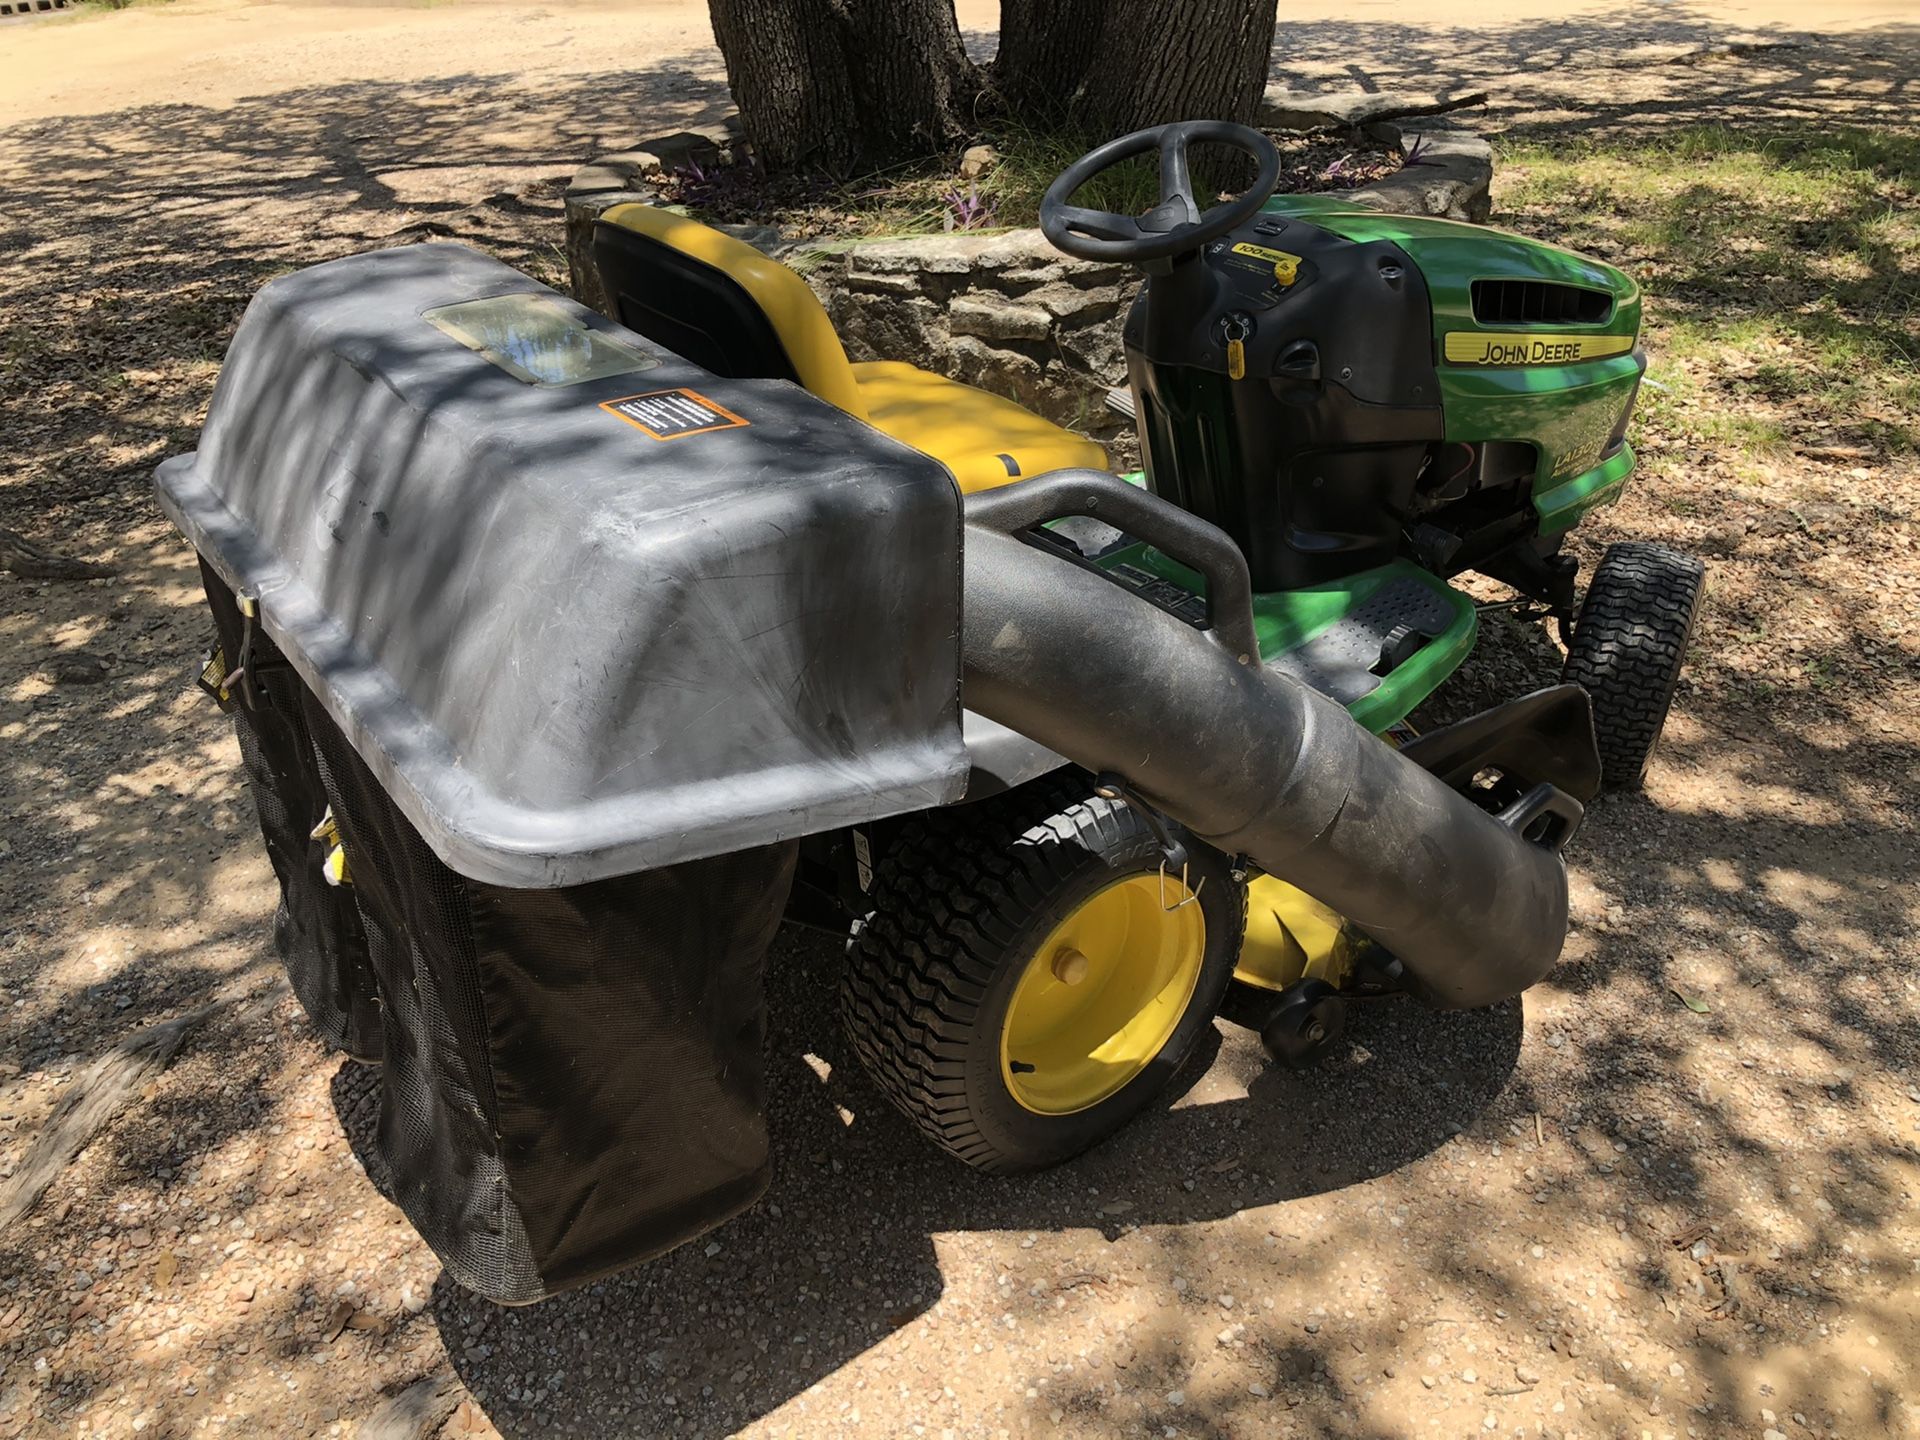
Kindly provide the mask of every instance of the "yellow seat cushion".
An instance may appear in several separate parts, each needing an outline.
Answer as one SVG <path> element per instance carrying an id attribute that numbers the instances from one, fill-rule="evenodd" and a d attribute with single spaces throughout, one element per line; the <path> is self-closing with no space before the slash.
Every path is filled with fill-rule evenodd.
<path id="1" fill-rule="evenodd" d="M 899 361 L 878 361 L 851 366 L 868 421 L 879 430 L 946 464 L 963 493 L 989 489 L 1063 467 L 1107 468 L 1107 457 L 1101 445 L 1033 414 L 1015 402 Z"/>
<path id="2" fill-rule="evenodd" d="M 901 362 L 884 361 L 850 365 L 827 314 L 806 282 L 791 269 L 735 238 L 675 212 L 630 202 L 607 210 L 601 222 L 634 232 L 730 279 L 767 318 L 799 382 L 813 394 L 946 465 L 964 493 L 986 489 L 1056 469 L 1081 466 L 1105 469 L 1108 460 L 1102 447 L 1030 412 L 1014 402 Z M 668 286 L 652 297 L 665 305 L 673 292 Z"/>

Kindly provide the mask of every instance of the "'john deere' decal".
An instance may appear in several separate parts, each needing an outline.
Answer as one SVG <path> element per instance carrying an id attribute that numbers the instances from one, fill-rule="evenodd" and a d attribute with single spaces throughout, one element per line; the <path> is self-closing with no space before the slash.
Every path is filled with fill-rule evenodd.
<path id="1" fill-rule="evenodd" d="M 1622 335 L 1598 335 L 1450 332 L 1444 338 L 1444 358 L 1449 364 L 1500 367 L 1568 364 L 1626 354 L 1634 348 L 1634 337 Z"/>

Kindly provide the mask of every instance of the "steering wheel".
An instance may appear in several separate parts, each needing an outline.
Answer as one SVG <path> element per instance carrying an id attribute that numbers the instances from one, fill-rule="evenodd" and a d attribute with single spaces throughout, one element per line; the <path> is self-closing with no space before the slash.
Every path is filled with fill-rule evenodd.
<path id="1" fill-rule="evenodd" d="M 1237 227 L 1257 213 L 1278 185 L 1281 160 L 1274 143 L 1256 130 L 1232 122 L 1205 120 L 1176 122 L 1134 132 L 1100 146 L 1069 166 L 1050 186 L 1040 207 L 1041 229 L 1052 245 L 1069 256 L 1096 261 L 1144 262 L 1165 259 L 1195 249 Z M 1068 203 L 1072 195 L 1098 175 L 1122 161 L 1149 152 L 1159 153 L 1160 197 L 1158 204 L 1138 217 L 1083 208 Z M 1203 213 L 1196 202 L 1187 157 L 1188 147 L 1197 141 L 1225 144 L 1256 161 L 1259 169 L 1251 186 L 1237 197 Z"/>

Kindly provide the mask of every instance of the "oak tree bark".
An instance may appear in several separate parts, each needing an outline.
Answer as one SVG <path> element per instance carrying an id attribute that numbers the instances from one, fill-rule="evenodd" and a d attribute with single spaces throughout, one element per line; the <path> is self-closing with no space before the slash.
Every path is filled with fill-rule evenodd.
<path id="1" fill-rule="evenodd" d="M 969 137 L 985 77 L 965 56 L 952 0 L 710 0 L 710 15 L 744 127 L 762 164 L 774 171 L 813 166 L 848 175 L 938 152 Z M 1102 139 L 1171 120 L 1213 118 L 1252 122 L 1264 89 L 1277 17 L 1273 0 L 1002 0 L 1001 44 L 990 78 L 996 102 L 1038 126 L 1067 128 Z"/>
<path id="2" fill-rule="evenodd" d="M 952 0 L 710 0 L 710 14 L 742 122 L 760 162 L 773 171 L 815 166 L 845 175 L 875 169 L 939 150 L 964 138 L 971 126 L 980 77 L 964 53 Z"/>
<path id="3" fill-rule="evenodd" d="M 990 77 L 1000 99 L 1010 108 L 1037 123 L 1057 123 L 1068 119 L 1101 46 L 1104 20 L 1114 0 L 1001 0 L 999 46 Z"/>
<path id="4" fill-rule="evenodd" d="M 992 70 L 995 86 L 1007 103 L 1041 121 L 1065 121 L 1091 137 L 1106 138 L 1174 120 L 1223 119 L 1252 124 L 1267 80 L 1276 23 L 1274 0 L 1002 0 L 1001 50 Z"/>

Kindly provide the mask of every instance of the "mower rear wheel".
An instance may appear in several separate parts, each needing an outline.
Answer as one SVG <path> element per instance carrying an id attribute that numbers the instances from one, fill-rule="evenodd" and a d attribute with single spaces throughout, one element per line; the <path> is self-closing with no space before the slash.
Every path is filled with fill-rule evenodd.
<path id="1" fill-rule="evenodd" d="M 1602 766 L 1602 786 L 1612 791 L 1639 788 L 1668 715 L 1704 589 L 1704 566 L 1697 558 L 1652 542 L 1625 542 L 1608 547 L 1593 575 L 1575 627 L 1564 671 L 1564 680 L 1581 685 L 1590 695 Z"/>
<path id="2" fill-rule="evenodd" d="M 875 870 L 871 914 L 856 928 L 840 1002 L 844 1027 L 869 1076 L 927 1135 L 967 1164 L 991 1172 L 1018 1172 L 1056 1164 L 1104 1140 L 1147 1105 L 1180 1068 L 1210 1024 L 1234 967 L 1244 926 L 1244 896 L 1223 857 L 1182 836 L 1191 856 L 1184 874 L 1162 870 L 1160 842 L 1132 806 L 1090 795 L 1084 776 L 1068 787 L 1051 778 L 981 804 L 930 813 L 906 825 Z"/>

